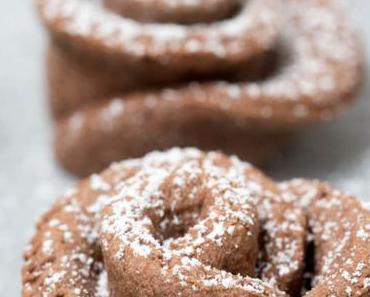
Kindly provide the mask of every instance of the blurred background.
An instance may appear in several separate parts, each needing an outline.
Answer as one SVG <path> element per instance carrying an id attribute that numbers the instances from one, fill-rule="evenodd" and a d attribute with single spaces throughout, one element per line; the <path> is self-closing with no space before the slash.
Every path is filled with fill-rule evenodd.
<path id="1" fill-rule="evenodd" d="M 51 122 L 48 116 L 43 77 L 43 62 L 46 39 L 44 31 L 38 21 L 30 1 L 3 1 L 0 13 L 0 100 L 1 105 L 0 112 L 0 296 L 20 296 L 20 272 L 22 260 L 22 253 L 35 228 L 35 223 L 39 215 L 47 209 L 53 201 L 74 183 L 74 179 L 60 170 L 54 161 L 51 144 Z M 334 123 L 310 129 L 298 137 L 297 141 L 275 162 L 266 169 L 269 174 L 280 180 L 295 177 L 318 178 L 329 181 L 341 189 L 353 193 L 365 201 L 370 201 L 370 79 L 367 78 L 360 99 L 352 110 Z M 370 2 L 366 0 L 347 1 L 355 22 L 360 32 L 364 42 L 366 56 L 370 58 Z"/>

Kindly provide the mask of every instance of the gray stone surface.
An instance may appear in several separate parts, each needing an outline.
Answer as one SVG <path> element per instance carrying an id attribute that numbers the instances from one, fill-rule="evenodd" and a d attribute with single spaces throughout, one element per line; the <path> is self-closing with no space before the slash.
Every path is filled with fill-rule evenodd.
<path id="1" fill-rule="evenodd" d="M 73 182 L 73 178 L 60 171 L 54 162 L 51 149 L 51 124 L 47 115 L 42 73 L 43 50 L 45 46 L 45 38 L 44 33 L 36 18 L 30 1 L 3 1 L 0 10 L 0 36 L 1 40 L 0 55 L 0 209 L 0 296 L 20 296 L 20 277 L 21 255 L 34 229 L 34 224 L 38 216 Z M 365 200 L 369 199 L 370 185 L 370 104 L 370 88 L 368 79 L 361 99 L 351 112 L 347 114 L 335 123 L 308 130 L 297 141 L 269 170 L 271 174 L 280 179 L 299 176 L 328 180 L 342 189 L 352 192 Z M 354 19 L 362 30 L 365 44 L 370 45 L 370 2 L 366 0 L 347 1 L 352 5 Z"/>

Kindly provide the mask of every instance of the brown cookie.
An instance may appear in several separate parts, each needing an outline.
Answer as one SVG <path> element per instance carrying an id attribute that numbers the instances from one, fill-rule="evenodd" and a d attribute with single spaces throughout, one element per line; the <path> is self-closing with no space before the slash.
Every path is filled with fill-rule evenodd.
<path id="1" fill-rule="evenodd" d="M 92 173 L 90 168 L 102 169 L 113 160 L 142 155 L 151 150 L 174 146 L 198 146 L 204 149 L 218 149 L 232 153 L 248 152 L 248 160 L 255 161 L 254 153 L 259 155 L 261 139 L 271 138 L 271 145 L 262 140 L 271 154 L 277 151 L 274 142 L 288 132 L 299 130 L 302 126 L 332 119 L 343 111 L 352 103 L 362 78 L 362 57 L 358 40 L 349 23 L 344 10 L 333 0 L 287 0 L 279 1 L 273 0 L 216 2 L 238 11 L 226 17 L 218 15 L 216 4 L 208 7 L 204 1 L 183 2 L 153 1 L 104 1 L 107 8 L 101 3 L 77 0 L 37 0 L 39 11 L 52 36 L 48 62 L 49 93 L 56 124 L 56 145 L 57 155 L 63 166 L 76 174 Z M 125 102 L 128 112 L 114 111 L 113 114 L 128 118 L 119 119 L 103 111 L 114 105 L 117 99 Z M 200 23 L 196 14 L 190 25 L 183 24 L 192 12 L 200 10 L 213 19 L 211 23 Z M 65 124 L 81 117 L 88 122 L 80 131 L 88 137 L 74 137 L 75 125 Z M 199 140 L 197 128 L 191 134 L 186 127 L 194 125 L 206 133 L 206 139 Z M 155 6 L 147 16 L 138 16 L 141 5 Z M 103 112 L 107 117 L 107 126 L 114 127 L 112 132 L 102 125 L 99 117 Z M 171 13 L 179 23 L 169 23 L 166 15 Z M 88 162 L 76 161 L 76 155 L 84 155 Z M 230 137 L 226 137 L 223 130 L 232 131 Z M 240 139 L 246 140 L 247 145 L 240 144 Z M 121 136 L 123 131 L 131 137 Z M 96 136 L 92 138 L 92 131 L 96 131 Z M 143 134 L 149 139 L 143 141 Z M 91 139 L 85 144 L 85 138 Z M 207 6 L 211 11 L 205 12 Z"/>
<path id="2" fill-rule="evenodd" d="M 115 164 L 101 174 L 88 177 L 62 198 L 40 221 L 37 232 L 26 253 L 23 271 L 23 296 L 100 296 L 134 297 L 167 296 L 201 297 L 214 296 L 313 296 L 342 296 L 367 297 L 370 292 L 370 211 L 361 205 L 357 199 L 333 189 L 323 183 L 298 180 L 277 184 L 248 164 L 218 153 L 204 153 L 195 149 L 173 149 L 164 153 L 156 152 L 144 157 Z M 302 280 L 309 272 L 313 276 L 305 287 Z"/>

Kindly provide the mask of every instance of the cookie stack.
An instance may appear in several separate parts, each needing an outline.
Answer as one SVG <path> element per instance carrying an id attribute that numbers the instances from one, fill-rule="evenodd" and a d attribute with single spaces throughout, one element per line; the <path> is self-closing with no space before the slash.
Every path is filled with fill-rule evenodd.
<path id="1" fill-rule="evenodd" d="M 330 120 L 347 108 L 353 100 L 362 78 L 362 58 L 359 43 L 344 11 L 335 0 L 319 0 L 179 1 L 106 0 L 102 1 L 74 0 L 36 0 L 38 11 L 50 33 L 50 44 L 47 64 L 50 101 L 55 122 L 55 150 L 60 163 L 69 171 L 78 175 L 85 175 L 102 169 L 113 161 L 140 156 L 154 149 L 163 149 L 175 146 L 193 146 L 205 149 L 216 149 L 235 154 L 255 163 L 262 163 L 284 146 L 290 134 L 309 124 Z"/>

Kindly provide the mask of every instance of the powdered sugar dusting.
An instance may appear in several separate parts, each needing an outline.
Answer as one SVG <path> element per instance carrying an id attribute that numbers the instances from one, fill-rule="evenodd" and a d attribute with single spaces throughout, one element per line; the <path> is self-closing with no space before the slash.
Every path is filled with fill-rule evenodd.
<path id="1" fill-rule="evenodd" d="M 73 36 L 78 36 L 82 38 L 97 40 L 106 47 L 113 48 L 137 56 L 149 55 L 156 56 L 171 52 L 184 51 L 191 55 L 194 42 L 201 41 L 201 51 L 219 56 L 225 56 L 242 51 L 236 46 L 246 44 L 245 40 L 253 41 L 256 47 L 264 48 L 270 45 L 274 38 L 279 20 L 276 11 L 280 1 L 265 0 L 255 1 L 244 1 L 243 9 L 236 17 L 207 26 L 203 25 L 185 26 L 173 24 L 142 24 L 132 20 L 115 15 L 92 1 L 78 0 L 39 0 L 40 11 L 49 26 L 53 27 L 56 20 L 63 20 L 56 29 Z M 245 56 L 253 54 L 250 48 L 244 46 L 242 50 Z"/>
<path id="2" fill-rule="evenodd" d="M 129 272 L 131 266 L 140 271 L 142 261 L 159 261 L 158 281 L 164 285 L 152 289 L 159 290 L 168 283 L 197 292 L 204 289 L 210 292 L 225 290 L 237 294 L 251 294 L 271 296 L 285 296 L 280 289 L 286 292 L 303 273 L 305 247 L 308 239 L 314 241 L 321 257 L 313 281 L 313 286 L 322 286 L 330 294 L 337 292 L 359 296 L 369 288 L 369 252 L 365 247 L 369 246 L 370 223 L 369 211 L 353 198 L 320 183 L 297 180 L 273 186 L 267 184 L 251 166 L 234 158 L 225 158 L 217 153 L 203 153 L 195 149 L 173 149 L 164 153 L 154 152 L 141 159 L 130 160 L 115 164 L 103 174 L 92 176 L 59 202 L 55 213 L 39 231 L 40 245 L 30 247 L 27 251 L 30 256 L 25 264 L 26 270 L 30 269 L 30 277 L 23 287 L 28 292 L 42 292 L 45 297 L 52 296 L 60 292 L 69 292 L 79 296 L 108 297 L 108 277 L 111 270 Z M 233 265 L 243 262 L 250 263 L 249 268 L 254 268 L 258 257 L 245 257 L 249 254 L 257 255 L 258 228 L 264 233 L 263 244 L 260 248 L 261 257 L 258 261 L 259 279 L 245 276 L 247 265 L 241 267 L 239 273 L 227 273 L 227 263 L 240 252 L 240 247 L 249 247 Z M 165 237 L 166 232 L 187 225 L 187 230 L 179 237 Z M 201 210 L 184 215 L 180 210 L 196 204 Z M 97 247 L 103 252 L 104 264 L 96 256 Z M 34 275 L 42 275 L 41 282 L 33 283 Z M 45 265 L 45 259 L 56 259 Z M 206 216 L 200 215 L 205 206 Z M 237 237 L 239 244 L 231 244 Z M 219 264 L 214 265 L 213 254 Z M 312 234 L 306 234 L 308 229 L 312 230 Z"/>
<path id="3" fill-rule="evenodd" d="M 108 277 L 106 271 L 104 271 L 100 273 L 99 279 L 97 284 L 96 293 L 96 297 L 108 297 L 110 296 L 108 286 Z"/>
<path id="4" fill-rule="evenodd" d="M 246 184 L 242 183 L 242 178 L 237 177 L 232 181 L 224 177 L 219 172 L 228 172 L 215 165 L 212 153 L 198 164 L 203 158 L 199 151 L 193 150 L 182 151 L 177 149 L 164 154 L 151 154 L 144 158 L 143 162 L 145 166 L 143 170 L 120 185 L 121 191 L 105 208 L 102 225 L 102 247 L 105 255 L 114 255 L 113 261 L 118 264 L 130 261 L 131 257 L 143 257 L 149 260 L 152 255 L 158 253 L 163 255 L 162 273 L 163 277 L 176 277 L 182 286 L 190 286 L 188 279 L 192 269 L 199 269 L 204 271 L 208 277 L 203 283 L 210 287 L 212 278 L 217 286 L 224 286 L 230 289 L 234 287 L 252 292 L 264 292 L 269 286 L 260 281 L 227 275 L 230 281 L 224 280 L 220 282 L 216 279 L 222 279 L 217 270 L 201 263 L 195 259 L 203 256 L 203 249 L 212 247 L 216 248 L 224 246 L 230 230 L 243 228 L 248 235 L 246 240 L 257 240 L 249 230 L 256 224 L 252 206 L 248 200 L 252 194 Z M 167 212 L 166 208 L 165 195 L 162 191 L 162 185 L 175 173 L 172 188 L 176 190 L 169 206 L 174 213 L 188 199 L 197 201 L 196 195 L 205 191 L 210 191 L 214 201 L 208 210 L 208 216 L 199 222 L 184 236 L 177 239 L 167 239 L 161 244 L 152 234 L 153 220 L 163 219 Z M 193 185 L 194 195 L 184 197 L 181 193 L 191 180 L 199 183 Z M 181 265 L 173 266 L 169 263 L 180 257 Z M 243 167 L 241 163 L 233 159 L 233 163 L 240 163 L 238 167 Z M 228 175 L 236 177 L 231 169 Z"/>

